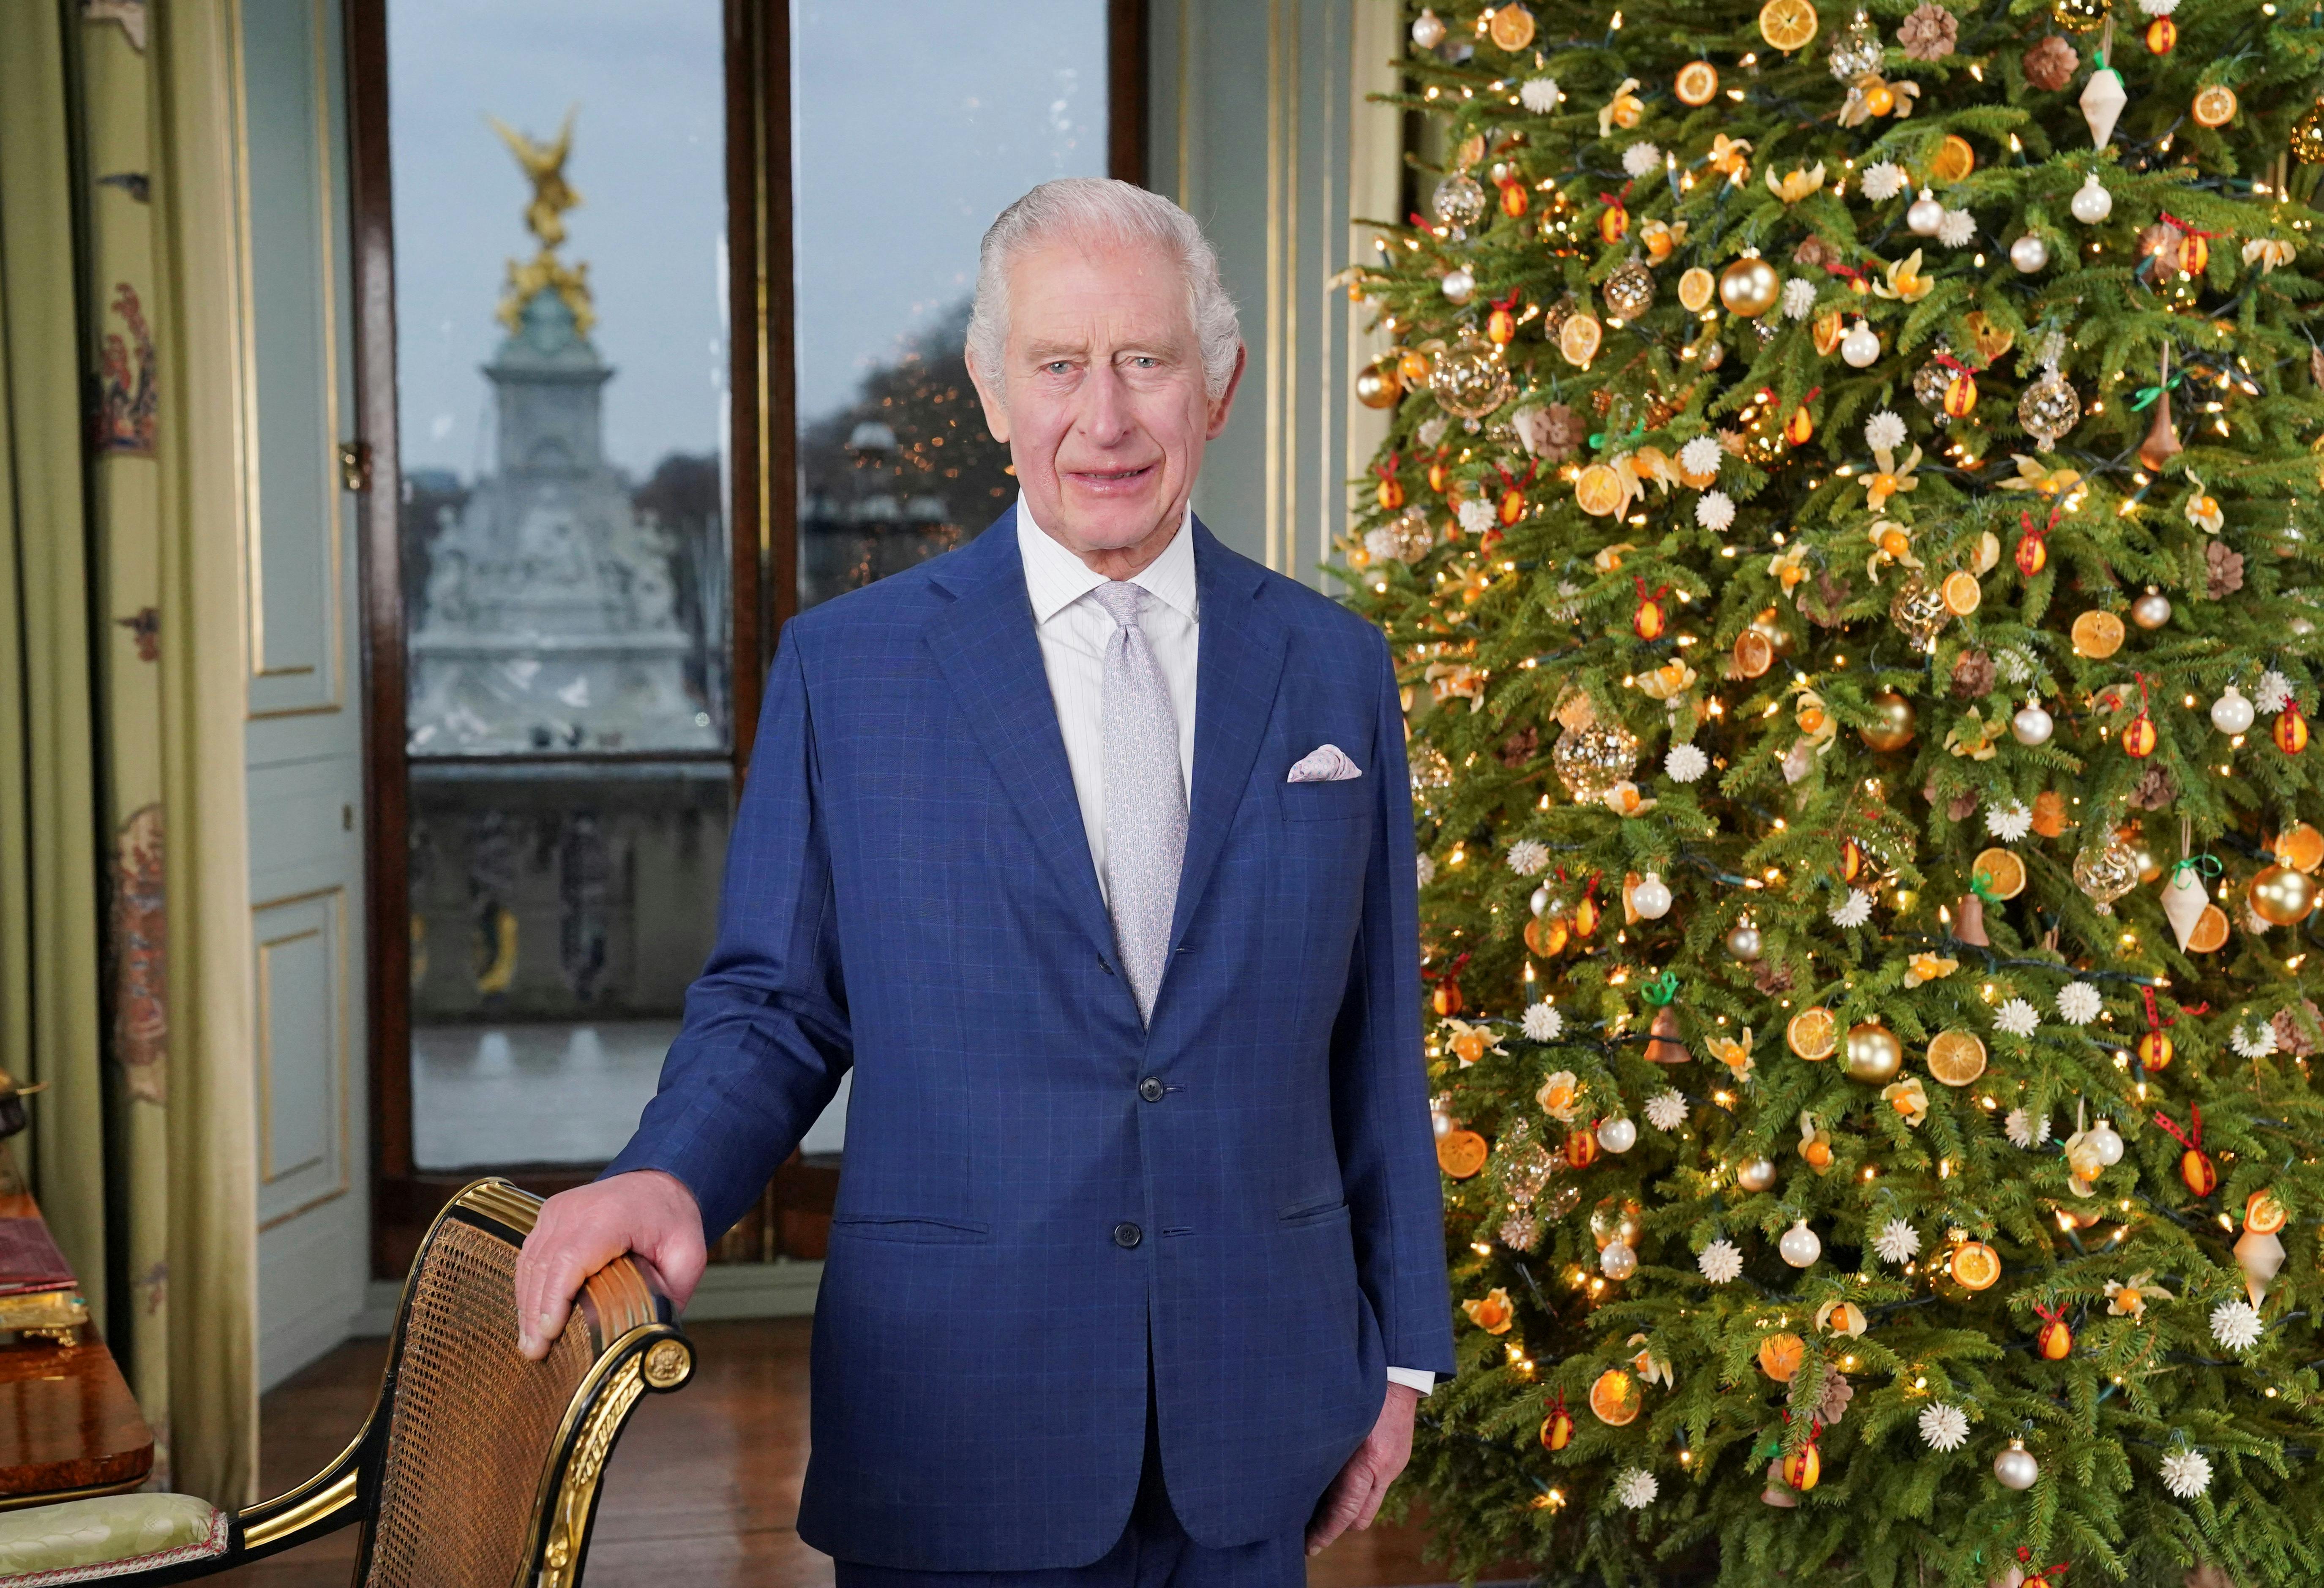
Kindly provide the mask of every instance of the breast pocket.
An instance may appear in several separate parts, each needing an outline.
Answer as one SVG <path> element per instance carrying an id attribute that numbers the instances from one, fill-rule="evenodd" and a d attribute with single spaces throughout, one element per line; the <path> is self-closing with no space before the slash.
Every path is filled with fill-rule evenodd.
<path id="1" fill-rule="evenodd" d="M 1376 798 L 1371 788 L 1372 776 L 1369 775 L 1344 780 L 1284 784 L 1281 792 L 1281 804 L 1286 818 L 1292 821 L 1355 820 L 1366 816 L 1376 808 Z"/>

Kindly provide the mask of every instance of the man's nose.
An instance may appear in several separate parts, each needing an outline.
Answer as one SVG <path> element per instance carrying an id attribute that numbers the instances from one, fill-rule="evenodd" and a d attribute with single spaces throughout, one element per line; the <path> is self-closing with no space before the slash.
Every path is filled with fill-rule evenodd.
<path id="1" fill-rule="evenodd" d="M 1118 444 L 1134 429 L 1128 395 L 1120 371 L 1109 363 L 1098 367 L 1082 385 L 1080 410 L 1075 426 L 1089 441 L 1106 445 Z"/>

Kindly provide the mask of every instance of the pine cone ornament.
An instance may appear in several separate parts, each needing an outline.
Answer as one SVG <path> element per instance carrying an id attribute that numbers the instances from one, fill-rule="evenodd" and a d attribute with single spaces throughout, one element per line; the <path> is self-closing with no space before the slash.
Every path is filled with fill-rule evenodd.
<path id="1" fill-rule="evenodd" d="M 2024 78 L 2030 87 L 2043 91 L 2053 91 L 2064 87 L 2079 69 L 2080 62 L 2078 50 L 2062 37 L 2052 33 L 2026 50 L 2022 62 Z"/>
<path id="2" fill-rule="evenodd" d="M 1997 666 L 1988 653 L 1981 649 L 1965 651 L 1959 656 L 1952 669 L 1951 684 L 1954 693 L 1964 698 L 1978 698 L 1991 693 L 1997 683 Z"/>
<path id="3" fill-rule="evenodd" d="M 1968 791 L 1951 797 L 1947 801 L 1945 808 L 1948 819 L 1956 822 L 1965 822 L 1975 813 L 1980 802 L 1979 795 L 1974 791 Z"/>
<path id="4" fill-rule="evenodd" d="M 1792 973 L 1787 968 L 1771 959 L 1762 959 L 1757 965 L 1753 977 L 1755 986 L 1761 994 L 1771 996 L 1791 990 L 1794 985 Z"/>
<path id="5" fill-rule="evenodd" d="M 1952 13 L 1930 0 L 1925 0 L 1904 21 L 1898 32 L 1899 41 L 1909 59 L 1931 62 L 1950 56 L 1956 49 L 1959 23 Z"/>
<path id="6" fill-rule="evenodd" d="M 1545 455 L 1554 461 L 1564 461 L 1577 453 L 1587 435 L 1587 426 L 1571 406 L 1563 402 L 1550 404 L 1545 410 L 1543 429 Z"/>
<path id="7" fill-rule="evenodd" d="M 1829 1373 L 1825 1381 L 1823 1393 L 1817 1414 L 1818 1418 L 1827 1428 L 1840 1421 L 1852 1400 L 1853 1387 L 1843 1374 L 1836 1371 Z"/>
<path id="8" fill-rule="evenodd" d="M 1819 236 L 1812 234 L 1796 247 L 1793 256 L 1794 262 L 1809 270 L 1823 269 L 1840 261 L 1840 253 Z"/>
<path id="9" fill-rule="evenodd" d="M 2238 591 L 2243 587 L 2244 556 L 2223 543 L 2214 539 L 2206 545 L 2205 557 L 2207 567 L 2206 595 L 2216 601 Z"/>
<path id="10" fill-rule="evenodd" d="M 1513 769 L 1520 768 L 1535 757 L 1538 745 L 1538 733 L 1535 727 L 1528 725 L 1520 729 L 1502 742 L 1498 751 L 1498 757 L 1503 765 Z"/>
<path id="11" fill-rule="evenodd" d="M 2290 1008 L 2279 1010 L 2270 1022 L 2278 1051 L 2296 1058 L 2310 1057 L 2318 1051 L 2317 1042 L 2309 1033 L 2310 1030 L 2324 1024 L 2324 1016 L 2312 1000 L 2302 1000 L 2302 1007 L 2309 1023 L 2303 1025 L 2297 1012 Z"/>
<path id="12" fill-rule="evenodd" d="M 1849 599 L 1850 592 L 1848 583 L 1826 570 L 1819 575 L 1812 588 L 1803 593 L 1799 602 L 1801 610 L 1819 627 L 1832 628 L 1840 626 L 1843 620 L 1842 609 Z"/>
<path id="13" fill-rule="evenodd" d="M 2129 804 L 2141 810 L 2156 811 L 2166 809 L 2177 801 L 2180 793 L 2174 779 L 2167 768 L 2160 765 L 2150 765 L 2145 770 L 2129 798 Z"/>

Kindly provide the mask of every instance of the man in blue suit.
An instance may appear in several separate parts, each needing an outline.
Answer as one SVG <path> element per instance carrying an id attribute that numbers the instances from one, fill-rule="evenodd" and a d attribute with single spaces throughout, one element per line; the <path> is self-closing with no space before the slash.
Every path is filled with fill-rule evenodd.
<path id="1" fill-rule="evenodd" d="M 1188 509 L 1205 442 L 1224 427 L 1245 352 L 1207 240 L 1176 205 L 1125 183 L 1072 179 L 1042 185 L 1003 212 L 984 239 L 968 356 L 991 429 L 1010 447 L 1020 501 L 971 545 L 801 615 L 784 632 L 727 860 L 719 937 L 635 1137 L 599 1183 L 551 1199 L 525 1248 L 517 1280 L 526 1350 L 544 1353 L 584 1275 L 626 1249 L 652 1262 L 681 1300 L 702 1273 L 706 1241 L 736 1220 L 853 1069 L 848 1140 L 813 1336 L 813 1443 L 798 1532 L 835 1558 L 839 1588 L 1293 1588 L 1309 1554 L 1370 1519 L 1407 1455 L 1416 1400 L 1453 1364 L 1418 1005 L 1416 868 L 1399 695 L 1383 638 L 1350 611 L 1222 546 Z"/>

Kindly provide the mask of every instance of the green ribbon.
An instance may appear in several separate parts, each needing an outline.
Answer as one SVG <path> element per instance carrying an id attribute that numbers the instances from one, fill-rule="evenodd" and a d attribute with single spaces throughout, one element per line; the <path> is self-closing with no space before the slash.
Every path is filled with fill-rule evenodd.
<path id="1" fill-rule="evenodd" d="M 2174 373 L 2163 382 L 2138 388 L 2129 406 L 2135 410 L 2143 409 L 2155 402 L 2164 391 L 2181 383 L 2184 374 L 2183 371 Z"/>
<path id="2" fill-rule="evenodd" d="M 1656 978 L 1642 987 L 1641 995 L 1647 1002 L 1658 1007 L 1666 1006 L 1674 1001 L 1680 989 L 1680 981 L 1673 970 L 1665 968 Z"/>
<path id="3" fill-rule="evenodd" d="M 1611 432 L 1601 431 L 1590 436 L 1588 445 L 1593 451 L 1602 449 L 1608 442 Z M 1628 432 L 1618 439 L 1624 441 L 1633 440 L 1642 436 L 1646 427 L 1643 418 Z"/>
<path id="4" fill-rule="evenodd" d="M 2223 874 L 2223 864 L 2218 858 L 2207 853 L 2203 855 L 2186 857 L 2172 863 L 2168 869 L 2172 885 L 2175 884 L 2180 872 L 2192 869 L 2200 877 L 2215 878 Z"/>
<path id="5" fill-rule="evenodd" d="M 1981 900 L 1987 903 L 2004 903 L 1996 893 L 1989 872 L 1980 869 L 1972 874 L 1970 884 L 1971 892 Z"/>

